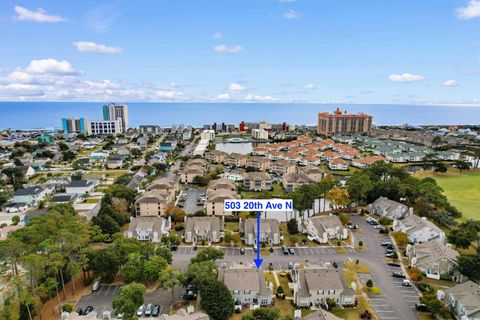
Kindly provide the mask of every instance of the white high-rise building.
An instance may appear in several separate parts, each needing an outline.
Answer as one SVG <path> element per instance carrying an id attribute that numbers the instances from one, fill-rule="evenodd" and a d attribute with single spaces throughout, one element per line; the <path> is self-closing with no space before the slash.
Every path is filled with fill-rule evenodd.
<path id="1" fill-rule="evenodd" d="M 267 130 L 261 129 L 252 129 L 252 138 L 253 138 L 257 140 L 268 140 L 269 135 Z"/>
<path id="2" fill-rule="evenodd" d="M 201 133 L 201 139 L 209 140 L 213 141 L 215 138 L 215 131 L 213 130 L 203 130 Z"/>
<path id="3" fill-rule="evenodd" d="M 117 120 L 110 121 L 112 120 L 92 120 L 88 122 L 87 127 L 87 132 L 90 134 L 113 134 L 122 133 L 124 132 L 121 120 L 117 118 Z"/>
<path id="4" fill-rule="evenodd" d="M 127 131 L 129 127 L 128 110 L 128 106 L 126 105 L 117 105 L 113 103 L 106 105 L 103 106 L 103 117 L 105 121 L 113 121 L 120 120 L 123 133 Z"/>

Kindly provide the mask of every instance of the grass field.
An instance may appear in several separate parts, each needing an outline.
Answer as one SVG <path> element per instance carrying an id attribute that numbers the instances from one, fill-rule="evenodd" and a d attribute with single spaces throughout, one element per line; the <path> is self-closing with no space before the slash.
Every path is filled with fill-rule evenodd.
<path id="1" fill-rule="evenodd" d="M 434 178 L 443 190 L 448 199 L 457 209 L 461 211 L 463 215 L 462 220 L 471 219 L 480 219 L 480 170 L 470 170 L 461 172 L 457 171 L 449 171 L 444 174 L 429 175 Z"/>

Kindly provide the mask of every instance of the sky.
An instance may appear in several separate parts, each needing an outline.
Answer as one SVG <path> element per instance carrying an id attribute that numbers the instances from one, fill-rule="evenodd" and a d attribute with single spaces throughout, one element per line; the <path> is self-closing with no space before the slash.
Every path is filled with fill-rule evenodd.
<path id="1" fill-rule="evenodd" d="M 212 102 L 256 102 L 446 104 L 480 105 L 480 0 L 204 0 L 18 1 L 0 0 L 0 101 L 97 101 L 120 102 L 145 101 Z"/>

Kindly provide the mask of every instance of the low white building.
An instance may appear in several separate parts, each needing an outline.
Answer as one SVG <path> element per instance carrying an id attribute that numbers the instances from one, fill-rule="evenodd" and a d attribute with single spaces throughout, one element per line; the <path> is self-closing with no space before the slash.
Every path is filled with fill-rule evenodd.
<path id="1" fill-rule="evenodd" d="M 209 140 L 213 141 L 215 138 L 215 131 L 213 130 L 203 130 L 200 135 L 201 140 L 202 139 Z"/>
<path id="2" fill-rule="evenodd" d="M 258 140 L 268 140 L 269 136 L 269 132 L 263 129 L 252 129 L 252 138 Z"/>
<path id="3" fill-rule="evenodd" d="M 320 243 L 328 243 L 332 239 L 336 239 L 343 240 L 348 238 L 348 229 L 345 227 L 343 225 L 338 217 L 334 215 L 322 216 L 316 216 L 306 219 L 302 222 L 302 232 L 307 234 L 311 237 L 316 241 Z"/>
<path id="4" fill-rule="evenodd" d="M 445 242 L 445 233 L 432 222 L 428 221 L 426 217 L 421 217 L 413 215 L 401 220 L 395 219 L 393 223 L 393 230 L 396 232 L 401 232 L 406 233 L 410 242 L 415 243 L 421 243 L 429 241 L 434 240 L 442 244 L 446 243 Z"/>
<path id="5" fill-rule="evenodd" d="M 77 194 L 81 195 L 85 194 L 89 194 L 93 192 L 99 181 L 95 180 L 73 180 L 66 186 L 65 191 L 65 193 L 72 194 Z"/>
<path id="6" fill-rule="evenodd" d="M 171 218 L 166 219 L 162 217 L 140 217 L 136 218 L 131 218 L 129 225 L 129 229 L 125 232 L 125 236 L 129 238 L 133 238 L 140 241 L 148 241 L 156 243 L 160 242 L 163 235 L 168 235 L 171 228 Z"/>

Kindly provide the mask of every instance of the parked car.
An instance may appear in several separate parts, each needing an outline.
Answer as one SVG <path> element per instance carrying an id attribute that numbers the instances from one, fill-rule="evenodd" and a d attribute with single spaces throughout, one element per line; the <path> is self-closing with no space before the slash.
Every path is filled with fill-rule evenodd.
<path id="1" fill-rule="evenodd" d="M 87 315 L 92 312 L 94 308 L 92 307 L 94 306 L 88 306 L 84 309 L 83 314 L 83 315 Z"/>
<path id="2" fill-rule="evenodd" d="M 349 224 L 346 226 L 350 229 L 358 229 L 358 225 L 354 224 Z"/>
<path id="3" fill-rule="evenodd" d="M 384 227 L 378 224 L 375 224 L 374 227 L 374 229 L 383 229 Z"/>
<path id="4" fill-rule="evenodd" d="M 404 274 L 401 272 L 395 271 L 392 273 L 392 277 L 396 278 L 400 278 L 404 279 L 406 278 Z"/>
<path id="5" fill-rule="evenodd" d="M 293 262 L 289 262 L 287 266 L 288 269 L 290 270 L 294 269 L 294 265 Z"/>
<path id="6" fill-rule="evenodd" d="M 382 242 L 381 245 L 385 247 L 391 246 L 392 244 L 392 242 L 388 241 L 384 242 Z"/>
<path id="7" fill-rule="evenodd" d="M 391 261 L 387 262 L 387 265 L 396 267 L 400 267 L 401 266 L 399 262 L 394 261 Z"/>
<path id="8" fill-rule="evenodd" d="M 425 304 L 417 303 L 415 305 L 416 310 L 419 311 L 423 312 L 427 312 L 429 311 L 427 306 Z"/>
<path id="9" fill-rule="evenodd" d="M 100 285 L 101 284 L 97 281 L 93 284 L 92 289 L 92 291 L 97 291 L 99 289 Z"/>
<path id="10" fill-rule="evenodd" d="M 289 248 L 288 250 L 290 254 L 293 254 L 291 255 L 295 254 L 294 248 Z"/>
<path id="11" fill-rule="evenodd" d="M 171 251 L 177 251 L 178 247 L 178 245 L 176 244 L 172 244 L 170 247 Z"/>
<path id="12" fill-rule="evenodd" d="M 148 304 L 147 305 L 145 309 L 145 313 L 144 311 L 145 316 L 150 316 L 152 312 L 153 306 L 154 305 L 150 303 Z"/>
<path id="13" fill-rule="evenodd" d="M 124 314 L 122 313 L 120 313 L 116 315 L 116 319 L 124 319 Z"/>
<path id="14" fill-rule="evenodd" d="M 402 285 L 402 286 L 409 287 L 411 286 L 411 284 L 410 280 L 406 279 L 404 279 Z"/>
<path id="15" fill-rule="evenodd" d="M 389 252 L 391 253 L 387 253 L 386 256 L 386 257 L 395 259 L 399 257 L 398 256 L 396 252 Z"/>
<path id="16" fill-rule="evenodd" d="M 244 255 L 245 253 L 245 249 L 246 248 L 242 247 L 240 249 L 240 254 Z"/>
<path id="17" fill-rule="evenodd" d="M 152 313 L 151 315 L 155 317 L 159 316 L 160 310 L 160 309 L 159 305 L 156 305 L 156 303 L 153 307 Z"/>
<path id="18" fill-rule="evenodd" d="M 137 316 L 143 316 L 145 309 L 145 305 L 141 305 L 138 309 L 136 313 Z"/>
<path id="19" fill-rule="evenodd" d="M 288 255 L 289 253 L 289 251 L 286 247 L 282 246 L 281 249 L 284 255 Z"/>

